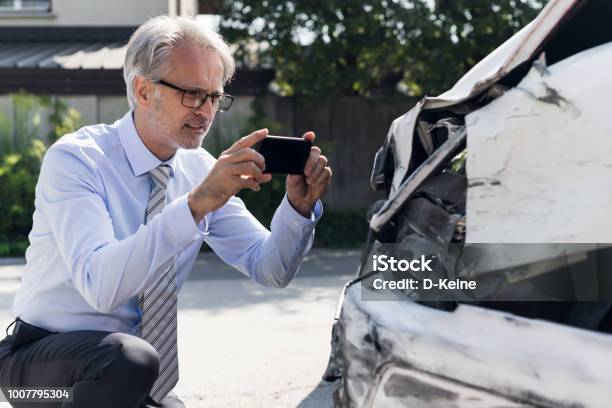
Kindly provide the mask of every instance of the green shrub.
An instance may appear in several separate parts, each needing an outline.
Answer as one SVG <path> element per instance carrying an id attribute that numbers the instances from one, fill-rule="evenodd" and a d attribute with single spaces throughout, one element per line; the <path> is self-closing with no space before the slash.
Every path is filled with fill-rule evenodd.
<path id="1" fill-rule="evenodd" d="M 40 138 L 41 114 L 44 108 L 49 108 L 50 112 L 47 118 L 50 125 L 50 132 L 44 139 L 51 143 L 64 134 L 74 132 L 81 124 L 79 112 L 67 106 L 57 98 L 36 96 L 21 92 L 12 96 L 14 114 L 12 128 L 8 119 L 4 115 L 0 115 L 0 215 L 0 257 L 11 256 L 23 256 L 28 245 L 28 235 L 32 227 L 32 216 L 34 209 L 35 188 L 44 154 L 47 148 L 46 143 Z"/>
<path id="2" fill-rule="evenodd" d="M 28 149 L 22 153 L 14 153 L 6 154 L 0 158 L 0 215 L 0 256 L 22 256 L 28 244 L 27 236 L 31 229 L 32 223 L 32 216 L 34 209 L 34 192 L 43 156 L 46 150 L 45 144 L 39 140 L 32 140 Z"/>
<path id="3" fill-rule="evenodd" d="M 82 126 L 81 114 L 75 108 L 70 108 L 60 100 L 56 98 L 49 99 L 47 103 L 51 110 L 51 112 L 48 117 L 49 121 L 51 125 L 51 129 L 48 136 L 51 143 L 52 143 L 64 135 L 75 131 Z"/>

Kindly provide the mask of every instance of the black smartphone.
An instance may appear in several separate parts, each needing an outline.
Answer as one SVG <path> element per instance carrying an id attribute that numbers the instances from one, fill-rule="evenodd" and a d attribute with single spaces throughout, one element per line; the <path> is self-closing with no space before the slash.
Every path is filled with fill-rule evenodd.
<path id="1" fill-rule="evenodd" d="M 311 150 L 312 142 L 301 138 L 269 135 L 262 140 L 257 148 L 258 152 L 265 158 L 265 168 L 264 173 L 287 174 L 295 174 L 299 175 L 303 174 L 305 166 Z"/>

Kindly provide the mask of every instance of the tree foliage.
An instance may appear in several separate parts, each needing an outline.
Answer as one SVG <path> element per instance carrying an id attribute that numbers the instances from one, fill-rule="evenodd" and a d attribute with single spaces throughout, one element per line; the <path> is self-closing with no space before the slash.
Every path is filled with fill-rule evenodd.
<path id="1" fill-rule="evenodd" d="M 236 57 L 240 65 L 270 65 L 276 70 L 276 82 L 281 92 L 287 95 L 313 95 L 320 96 L 373 94 L 402 78 L 405 90 L 414 95 L 436 94 L 449 88 L 471 67 L 536 16 L 546 0 L 384 0 L 380 1 L 360 0 L 295 1 L 281 0 L 226 0 L 222 4 L 220 30 L 229 43 L 237 45 Z"/>

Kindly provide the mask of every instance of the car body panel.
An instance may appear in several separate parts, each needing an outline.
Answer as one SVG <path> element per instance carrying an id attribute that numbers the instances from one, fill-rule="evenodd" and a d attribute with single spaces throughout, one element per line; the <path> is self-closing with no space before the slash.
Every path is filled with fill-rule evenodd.
<path id="1" fill-rule="evenodd" d="M 467 138 L 467 172 L 468 178 L 466 242 L 488 243 L 493 242 L 517 243 L 527 240 L 531 243 L 612 243 L 612 204 L 612 126 L 609 103 L 612 86 L 612 42 L 582 52 L 548 67 L 539 61 L 516 87 L 508 90 L 504 95 L 466 116 Z"/>
<path id="2" fill-rule="evenodd" d="M 373 393 L 364 406 L 380 408 L 393 408 L 399 405 L 414 408 L 488 408 L 494 407 L 513 408 L 529 406 L 523 403 L 511 400 L 487 390 L 477 388 L 439 376 L 433 375 L 411 368 L 400 367 L 392 363 L 384 366 L 376 381 L 376 386 Z"/>
<path id="3" fill-rule="evenodd" d="M 354 284 L 348 288 L 339 322 L 340 339 L 346 365 L 344 375 L 350 378 L 341 393 L 343 407 L 378 407 L 378 398 L 383 398 L 379 387 L 385 387 L 385 377 L 378 374 L 390 367 L 409 368 L 451 383 L 448 388 L 442 384 L 437 387 L 460 394 L 457 389 L 469 394 L 475 389 L 488 390 L 479 397 L 496 395 L 503 399 L 528 406 L 545 407 L 608 407 L 612 396 L 612 378 L 608 373 L 612 363 L 612 337 L 554 323 L 529 319 L 462 304 L 453 312 L 437 310 L 409 301 L 362 301 L 360 285 Z M 412 391 L 412 400 L 425 404 L 431 396 Z M 411 406 L 404 397 L 384 406 L 402 407 Z"/>

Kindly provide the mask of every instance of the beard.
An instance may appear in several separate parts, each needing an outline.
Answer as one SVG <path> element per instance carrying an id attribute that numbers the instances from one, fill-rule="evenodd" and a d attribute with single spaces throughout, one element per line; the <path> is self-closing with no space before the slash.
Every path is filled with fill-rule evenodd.
<path id="1" fill-rule="evenodd" d="M 175 147 L 185 149 L 196 149 L 201 147 L 204 139 L 207 133 L 208 128 L 196 135 L 192 135 L 180 133 L 176 133 L 172 135 L 170 139 Z M 183 128 L 183 132 L 185 131 Z"/>
<path id="2" fill-rule="evenodd" d="M 154 114 L 151 120 L 152 124 L 162 138 L 170 142 L 172 149 L 197 149 L 201 147 L 204 139 L 210 127 L 211 120 L 206 119 L 201 130 L 192 129 L 184 125 L 178 124 L 174 126 L 166 119 L 163 118 L 167 116 L 166 111 L 163 107 L 163 101 L 160 94 L 156 93 L 154 97 Z"/>

